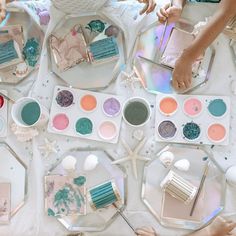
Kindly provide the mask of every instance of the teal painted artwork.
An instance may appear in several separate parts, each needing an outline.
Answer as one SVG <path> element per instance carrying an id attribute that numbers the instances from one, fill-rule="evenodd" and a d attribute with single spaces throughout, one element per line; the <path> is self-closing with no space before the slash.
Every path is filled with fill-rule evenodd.
<path id="1" fill-rule="evenodd" d="M 85 195 L 86 191 L 85 182 L 86 184 L 86 179 L 84 176 L 80 176 L 74 179 L 69 176 L 54 175 L 50 175 L 45 177 L 45 200 L 46 206 L 45 206 L 47 214 L 54 217 L 60 216 L 77 215 L 86 215 L 86 199 Z"/>
<path id="2" fill-rule="evenodd" d="M 101 33 L 104 31 L 105 27 L 105 23 L 100 20 L 93 20 L 89 22 L 85 28 L 90 30 L 90 32 Z"/>
<path id="3" fill-rule="evenodd" d="M 24 57 L 27 62 L 29 66 L 34 67 L 38 61 L 40 53 L 40 47 L 39 40 L 35 38 L 30 38 L 32 39 L 28 39 L 23 49 L 23 53 Z"/>

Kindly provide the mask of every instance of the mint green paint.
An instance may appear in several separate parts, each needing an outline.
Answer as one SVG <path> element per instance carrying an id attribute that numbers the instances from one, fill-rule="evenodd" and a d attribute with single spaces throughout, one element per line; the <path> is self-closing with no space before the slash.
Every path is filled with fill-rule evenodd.
<path id="1" fill-rule="evenodd" d="M 91 134 L 93 129 L 93 125 L 90 119 L 86 118 L 81 118 L 77 121 L 76 126 L 76 128 L 75 126 L 77 132 L 83 135 Z"/>
<path id="2" fill-rule="evenodd" d="M 208 109 L 211 114 L 216 117 L 220 117 L 220 116 L 224 115 L 227 109 L 225 102 L 221 99 L 216 99 L 212 101 L 211 101 L 209 105 L 208 104 Z"/>

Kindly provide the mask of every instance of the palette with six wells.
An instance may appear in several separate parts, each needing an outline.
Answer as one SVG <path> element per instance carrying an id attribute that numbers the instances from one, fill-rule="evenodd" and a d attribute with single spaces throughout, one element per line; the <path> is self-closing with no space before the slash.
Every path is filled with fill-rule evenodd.
<path id="1" fill-rule="evenodd" d="M 185 143 L 215 145 L 227 145 L 229 142 L 230 110 L 230 99 L 226 96 L 211 96 L 189 95 L 167 95 L 161 94 L 157 95 L 156 102 L 157 105 L 156 110 L 155 132 L 156 140 L 162 142 Z"/>
<path id="2" fill-rule="evenodd" d="M 49 124 L 48 125 L 48 131 L 53 133 L 82 138 L 98 141 L 101 141 L 111 143 L 117 143 L 122 119 L 122 112 L 121 112 L 123 101 L 123 97 L 82 90 L 59 86 L 56 86 L 54 92 L 53 100 L 51 108 Z"/>

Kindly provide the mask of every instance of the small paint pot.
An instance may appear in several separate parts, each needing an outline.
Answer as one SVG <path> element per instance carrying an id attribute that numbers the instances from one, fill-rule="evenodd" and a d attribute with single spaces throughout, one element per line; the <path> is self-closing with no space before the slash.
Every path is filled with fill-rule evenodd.
<path id="1" fill-rule="evenodd" d="M 102 107 L 104 114 L 110 117 L 115 117 L 119 115 L 121 110 L 121 105 L 120 103 L 116 98 L 112 97 L 111 98 L 107 98 L 104 102 Z"/>
<path id="2" fill-rule="evenodd" d="M 172 121 L 166 120 L 164 121 L 163 121 L 158 125 L 157 132 L 160 138 L 164 140 L 168 140 L 172 139 L 176 136 L 177 132 L 177 129 L 175 125 Z"/>
<path id="3" fill-rule="evenodd" d="M 74 96 L 72 92 L 68 90 L 62 90 L 58 92 L 56 98 L 55 98 L 57 105 L 61 108 L 67 108 L 71 106 L 73 104 L 74 100 Z"/>
<path id="4" fill-rule="evenodd" d="M 178 104 L 175 98 L 171 97 L 164 97 L 164 99 L 163 97 L 159 103 L 159 110 L 163 115 L 168 116 L 172 116 L 178 109 Z"/>
<path id="5" fill-rule="evenodd" d="M 69 119 L 67 115 L 63 113 L 58 113 L 60 114 L 55 115 L 52 120 L 51 125 L 54 129 L 58 131 L 62 131 L 66 130 L 69 125 Z"/>
<path id="6" fill-rule="evenodd" d="M 42 105 L 41 105 L 39 101 L 33 98 L 29 97 L 24 97 L 19 99 L 13 104 L 11 112 L 12 118 L 13 120 L 18 126 L 23 127 L 29 127 L 42 126 L 46 124 L 48 120 L 49 116 L 49 112 L 47 108 Z"/>
<path id="7" fill-rule="evenodd" d="M 189 98 L 184 101 L 183 110 L 186 115 L 190 117 L 195 117 L 200 115 L 202 111 L 203 107 L 202 108 L 202 103 L 199 99 L 192 97 L 190 98 Z"/>
<path id="8" fill-rule="evenodd" d="M 226 133 L 227 133 L 226 129 L 223 125 L 218 123 L 213 123 L 215 124 L 212 124 L 208 127 L 207 132 L 207 136 L 210 141 L 214 143 L 219 143 L 224 141 L 226 137 Z"/>
<path id="9" fill-rule="evenodd" d="M 191 142 L 191 141 L 195 141 L 200 138 L 201 133 L 201 129 L 199 125 L 193 122 L 189 122 L 184 125 L 183 126 L 183 133 L 184 139 L 185 139 Z"/>
<path id="10" fill-rule="evenodd" d="M 227 110 L 227 106 L 223 99 L 215 99 L 211 101 L 210 102 L 207 108 L 210 115 L 214 117 L 215 118 L 221 118 L 225 115 Z"/>
<path id="11" fill-rule="evenodd" d="M 79 119 L 78 119 L 75 125 L 75 130 L 78 135 L 83 136 L 88 136 L 92 134 L 94 125 L 93 124 L 93 123 L 89 118 L 83 117 Z"/>
<path id="12" fill-rule="evenodd" d="M 90 94 L 85 94 L 87 95 L 82 96 L 80 100 L 80 108 L 85 112 L 91 112 L 95 110 L 97 106 L 97 100 L 95 96 Z"/>
<path id="13" fill-rule="evenodd" d="M 110 140 L 114 139 L 117 135 L 117 127 L 114 122 L 109 121 L 105 121 L 100 124 L 98 129 L 98 133 L 101 139 L 106 140 Z"/>
<path id="14" fill-rule="evenodd" d="M 133 127 L 141 127 L 145 125 L 149 122 L 151 115 L 151 111 L 149 102 L 145 99 L 140 97 L 135 97 L 128 99 L 125 103 L 123 107 L 123 118 L 125 122 L 129 125 Z"/>

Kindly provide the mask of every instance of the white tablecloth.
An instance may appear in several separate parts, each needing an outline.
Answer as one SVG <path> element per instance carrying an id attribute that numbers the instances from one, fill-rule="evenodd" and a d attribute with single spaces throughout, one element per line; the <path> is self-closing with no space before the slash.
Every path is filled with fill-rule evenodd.
<path id="1" fill-rule="evenodd" d="M 79 139 L 49 134 L 45 129 L 31 143 L 22 144 L 17 142 L 13 134 L 10 131 L 7 141 L 29 166 L 29 192 L 27 201 L 25 205 L 11 221 L 10 225 L 0 227 L 0 235 L 5 236 L 60 236 L 69 234 L 64 227 L 53 218 L 47 217 L 44 212 L 43 185 L 43 176 L 53 163 L 58 160 L 62 154 L 71 148 L 78 147 L 87 147 L 88 142 Z M 195 94 L 220 95 L 226 95 L 231 96 L 232 102 L 231 130 L 230 145 L 226 147 L 216 147 L 213 149 L 216 160 L 224 170 L 236 163 L 236 124 L 234 120 L 236 117 L 236 106 L 234 103 L 235 96 L 230 93 L 230 83 L 236 76 L 236 68 L 233 62 L 229 46 L 229 41 L 224 35 L 220 35 L 214 43 L 216 50 L 216 57 L 214 63 L 210 81 L 206 86 L 194 91 Z M 144 225 L 154 227 L 160 235 L 166 236 L 177 235 L 183 235 L 186 231 L 163 228 L 149 212 L 141 200 L 140 194 L 143 163 L 138 164 L 139 177 L 137 182 L 133 177 L 132 170 L 130 163 L 125 163 L 128 175 L 128 186 L 129 190 L 127 207 L 125 213 L 130 220 L 134 227 L 140 227 Z M 34 97 L 38 98 L 46 107 L 50 108 L 54 85 L 62 84 L 64 83 L 48 72 L 47 55 L 46 48 L 43 49 L 41 61 L 41 65 L 36 82 L 31 90 L 32 81 L 36 78 L 37 73 L 15 88 L 9 88 L 11 96 L 23 96 L 29 93 Z M 134 19 L 139 8 L 134 5 L 125 5 L 125 3 L 111 3 L 103 9 L 103 13 L 112 18 L 118 25 L 124 29 L 125 33 L 128 51 L 131 51 L 137 32 L 143 27 L 156 18 L 154 14 L 144 18 L 140 16 L 135 20 Z M 116 94 L 120 94 L 127 97 L 136 95 L 146 97 L 154 106 L 155 96 L 144 91 L 139 83 L 135 83 L 135 89 L 133 90 L 121 83 L 120 76 L 109 88 L 104 91 Z M 214 4 L 207 4 L 203 6 L 198 4 L 191 4 L 185 8 L 184 17 L 194 23 L 204 19 L 212 14 L 216 7 Z M 112 225 L 108 227 L 105 231 L 97 233 L 87 233 L 84 235 L 119 236 L 128 236 L 134 234 L 123 220 L 119 216 Z M 163 145 L 159 144 L 154 141 L 154 111 L 151 121 L 144 131 L 148 141 L 141 153 L 152 158 L 153 158 Z M 57 140 L 57 145 L 58 153 L 50 155 L 47 159 L 40 153 L 37 147 L 44 143 L 45 136 L 51 140 Z M 90 142 L 89 145 L 93 146 L 106 148 L 115 158 L 121 158 L 125 153 L 125 151 L 120 143 L 116 145 L 105 145 L 101 143 Z M 227 188 L 226 211 L 231 212 L 236 212 L 236 199 L 232 197 L 235 193 L 232 188 Z M 132 136 L 132 130 L 122 123 L 121 137 L 128 141 L 132 148 L 137 142 Z M 52 9 L 53 20 L 48 27 L 48 32 L 53 29 L 54 25 L 63 15 L 56 10 Z"/>

